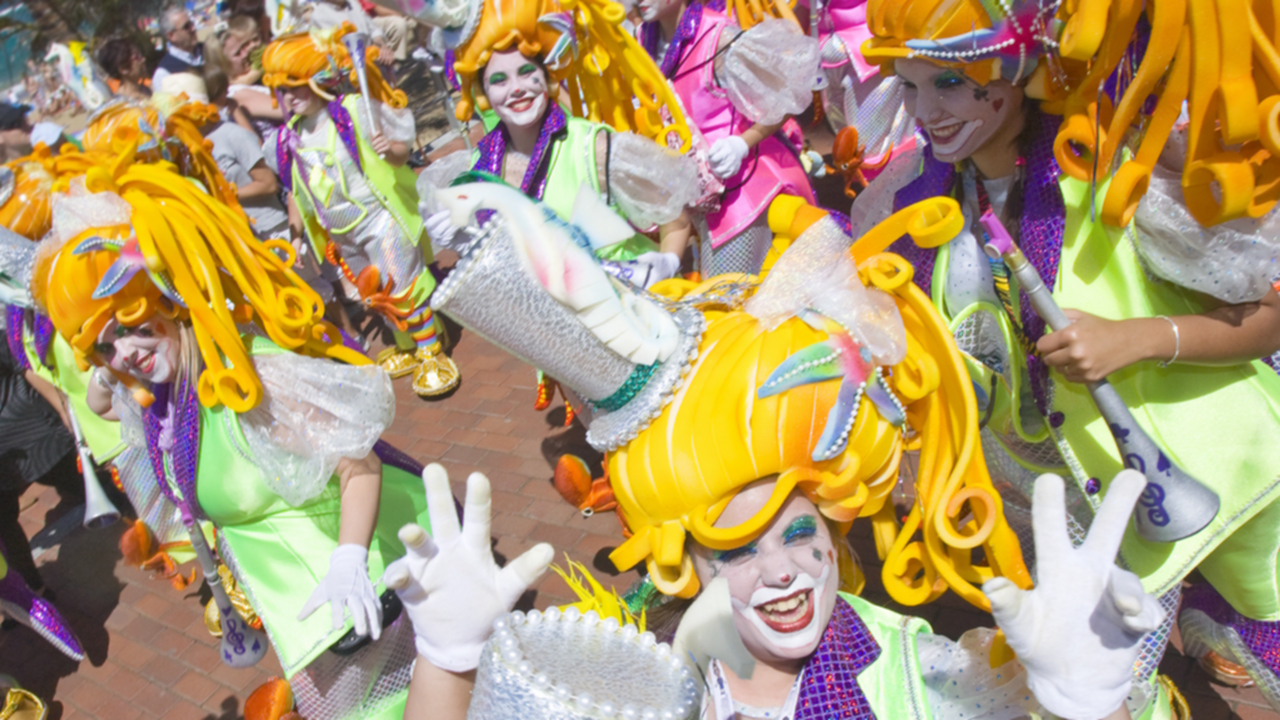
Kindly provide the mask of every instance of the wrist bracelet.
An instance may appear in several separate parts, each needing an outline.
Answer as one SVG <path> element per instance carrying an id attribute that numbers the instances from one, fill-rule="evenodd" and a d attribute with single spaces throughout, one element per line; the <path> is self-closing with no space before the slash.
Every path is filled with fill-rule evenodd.
<path id="1" fill-rule="evenodd" d="M 1180 353 L 1180 336 L 1178 326 L 1174 320 L 1167 316 L 1161 315 L 1156 317 L 1166 320 L 1172 328 L 1175 340 L 1175 350 L 1172 356 L 1168 360 L 1159 362 L 1159 367 L 1166 368 L 1176 361 Z"/>

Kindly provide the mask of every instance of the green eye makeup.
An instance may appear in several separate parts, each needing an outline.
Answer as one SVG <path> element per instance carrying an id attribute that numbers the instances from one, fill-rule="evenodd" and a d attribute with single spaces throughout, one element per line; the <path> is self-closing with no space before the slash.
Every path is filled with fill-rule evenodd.
<path id="1" fill-rule="evenodd" d="M 787 527 L 783 534 L 784 543 L 790 543 L 805 539 L 810 538 L 816 535 L 817 527 L 817 519 L 810 515 L 806 515 L 797 518 Z"/>

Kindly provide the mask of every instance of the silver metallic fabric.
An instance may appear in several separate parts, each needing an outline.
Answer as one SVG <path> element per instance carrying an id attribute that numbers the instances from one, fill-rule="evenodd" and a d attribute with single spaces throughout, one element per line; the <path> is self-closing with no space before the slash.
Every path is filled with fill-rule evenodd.
<path id="1" fill-rule="evenodd" d="M 524 614 L 518 611 L 495 622 L 495 631 L 482 655 L 468 716 L 469 720 L 598 720 L 622 718 L 688 719 L 698 712 L 701 702 L 701 685 L 665 643 L 657 643 L 651 633 L 640 633 L 634 625 L 620 625 L 615 618 L 601 619 L 593 610 L 583 615 L 572 606 L 563 612 L 556 608 Z"/>

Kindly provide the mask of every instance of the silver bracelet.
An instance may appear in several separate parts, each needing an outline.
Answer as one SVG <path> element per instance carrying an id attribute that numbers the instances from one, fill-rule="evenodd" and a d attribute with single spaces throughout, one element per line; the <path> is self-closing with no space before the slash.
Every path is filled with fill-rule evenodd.
<path id="1" fill-rule="evenodd" d="M 1175 340 L 1175 351 L 1169 360 L 1159 362 L 1159 367 L 1163 368 L 1167 368 L 1176 361 L 1180 353 L 1180 336 L 1178 326 L 1174 320 L 1167 316 L 1161 315 L 1156 317 L 1166 320 L 1172 328 Z"/>

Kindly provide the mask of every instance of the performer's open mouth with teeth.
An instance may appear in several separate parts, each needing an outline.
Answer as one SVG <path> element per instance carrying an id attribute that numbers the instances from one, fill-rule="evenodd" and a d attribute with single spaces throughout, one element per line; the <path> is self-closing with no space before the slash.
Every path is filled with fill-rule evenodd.
<path id="1" fill-rule="evenodd" d="M 814 614 L 814 606 L 812 600 L 813 590 L 806 589 L 797 592 L 783 599 L 756 606 L 754 609 L 768 627 L 780 633 L 789 633 L 802 629 L 812 621 Z"/>

